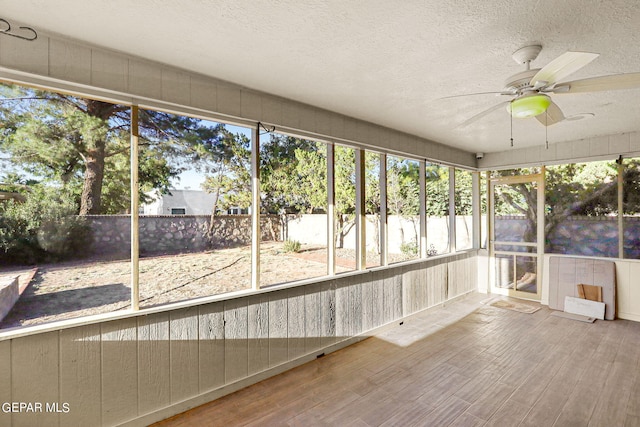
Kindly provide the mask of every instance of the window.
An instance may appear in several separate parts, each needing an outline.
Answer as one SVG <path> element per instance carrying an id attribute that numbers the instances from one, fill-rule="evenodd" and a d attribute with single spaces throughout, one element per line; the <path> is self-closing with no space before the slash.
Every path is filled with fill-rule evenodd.
<path id="1" fill-rule="evenodd" d="M 617 164 L 612 161 L 599 161 L 595 162 L 559 165 L 546 167 L 546 190 L 545 194 L 546 202 L 545 228 L 546 232 L 546 245 L 545 252 L 589 256 L 618 257 L 617 188 Z"/>
<path id="2" fill-rule="evenodd" d="M 130 307 L 130 221 L 127 215 L 131 206 L 130 177 L 130 107 L 96 100 L 0 83 L 0 119 L 3 129 L 0 135 L 0 193 L 8 196 L 0 200 L 0 275 L 17 276 L 19 285 L 26 288 L 7 317 L 0 324 L 1 328 L 31 325 L 52 321 L 114 311 Z"/>
<path id="3" fill-rule="evenodd" d="M 227 125 L 199 118 L 152 110 L 140 110 L 140 145 L 145 148 L 139 159 L 139 175 L 154 177 L 150 182 L 141 184 L 141 199 L 150 214 L 139 218 L 140 266 L 139 271 L 140 307 L 146 307 L 251 288 L 251 219 L 244 216 L 225 215 L 229 208 L 248 208 L 251 198 L 250 176 L 250 131 L 246 128 Z"/>
<path id="4" fill-rule="evenodd" d="M 473 248 L 473 216 L 472 192 L 473 188 L 472 183 L 472 173 L 461 169 L 455 169 L 455 191 L 454 198 L 456 221 L 455 220 L 456 251 Z"/>
<path id="5" fill-rule="evenodd" d="M 387 189 L 388 223 L 388 233 L 389 237 L 388 248 L 389 263 L 399 262 L 419 258 L 420 218 L 419 212 L 420 206 L 420 182 L 419 175 L 420 171 L 419 162 L 392 156 L 387 156 Z"/>
<path id="6" fill-rule="evenodd" d="M 327 148 L 325 143 L 297 138 L 281 134 L 273 133 L 262 138 L 260 148 L 261 222 L 263 237 L 260 254 L 260 286 L 265 286 L 327 275 Z"/>
<path id="7" fill-rule="evenodd" d="M 623 212 L 624 216 L 623 253 L 624 258 L 636 259 L 640 259 L 640 158 L 624 159 L 623 178 Z"/>
<path id="8" fill-rule="evenodd" d="M 335 145 L 335 226 L 336 230 L 335 234 L 336 238 L 335 246 L 336 250 L 336 273 L 353 270 L 356 268 L 356 254 L 355 249 L 356 245 L 355 216 L 356 191 L 355 158 L 355 150 L 352 148 Z"/>
<path id="9" fill-rule="evenodd" d="M 480 248 L 488 248 L 488 236 L 487 238 L 488 230 L 487 218 L 488 212 L 488 173 L 481 172 L 479 177 L 480 183 Z"/>
<path id="10" fill-rule="evenodd" d="M 426 190 L 427 198 L 426 202 L 427 224 L 427 255 L 431 256 L 450 252 L 449 245 L 450 228 L 449 215 L 449 168 L 441 165 L 426 163 Z"/>
<path id="11" fill-rule="evenodd" d="M 381 230 L 380 223 L 381 219 L 380 212 L 381 201 L 380 196 L 380 154 L 371 152 L 365 152 L 365 204 L 366 226 L 366 263 L 368 268 L 380 265 L 381 253 L 381 238 L 380 234 Z"/>
<path id="12" fill-rule="evenodd" d="M 356 244 L 366 247 L 366 268 L 379 266 L 383 251 L 381 233 L 381 184 L 387 192 L 387 260 L 391 263 L 419 258 L 420 225 L 420 162 L 342 146 L 333 146 L 335 241 L 327 243 L 329 224 L 327 198 L 328 144 L 275 133 L 260 138 L 260 206 L 252 206 L 252 145 L 250 129 L 218 123 L 203 118 L 127 106 L 5 84 L 0 86 L 0 119 L 4 125 L 0 138 L 0 272 L 19 276 L 20 284 L 30 284 L 11 314 L 0 324 L 0 328 L 34 324 L 118 310 L 131 307 L 131 234 L 132 214 L 131 170 L 131 119 L 137 111 L 137 171 L 139 186 L 133 194 L 138 201 L 138 261 L 139 305 L 145 307 L 252 288 L 252 258 L 259 257 L 261 287 L 327 275 L 330 244 L 336 253 L 335 273 L 356 269 Z M 449 168 L 427 165 L 428 218 L 430 255 L 449 251 Z M 365 241 L 356 243 L 356 153 L 364 155 L 363 181 Z M 260 254 L 252 254 L 252 212 L 260 213 Z M 460 216 L 467 215 L 464 196 L 455 202 Z M 461 174 L 459 192 L 463 196 L 467 186 Z M 39 303 L 31 304 L 36 295 Z"/>

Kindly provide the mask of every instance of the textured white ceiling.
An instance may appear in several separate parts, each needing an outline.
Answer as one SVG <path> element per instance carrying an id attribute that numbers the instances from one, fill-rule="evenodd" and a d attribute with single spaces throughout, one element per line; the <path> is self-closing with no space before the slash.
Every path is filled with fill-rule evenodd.
<path id="1" fill-rule="evenodd" d="M 85 0 L 0 0 L 0 18 L 19 21 L 45 32 L 55 33 L 169 64 L 355 117 L 475 152 L 495 152 L 509 149 L 509 116 L 502 108 L 466 128 L 456 128 L 462 121 L 503 100 L 492 95 L 438 100 L 448 95 L 501 90 L 507 77 L 525 68 L 512 60 L 511 54 L 520 47 L 536 42 L 544 48 L 532 67 L 539 68 L 569 49 L 601 53 L 600 57 L 567 80 L 617 73 L 640 72 L 640 8 L 637 1 L 557 0 L 518 1 L 506 0 L 451 1 L 433 0 L 322 0 L 136 0 L 89 1 Z M 548 128 L 549 143 L 640 130 L 640 89 L 589 94 L 554 95 L 554 99 L 567 116 L 586 112 L 596 114 L 592 119 L 561 123 Z M 545 128 L 534 119 L 514 120 L 514 139 L 517 147 L 545 144 Z"/>

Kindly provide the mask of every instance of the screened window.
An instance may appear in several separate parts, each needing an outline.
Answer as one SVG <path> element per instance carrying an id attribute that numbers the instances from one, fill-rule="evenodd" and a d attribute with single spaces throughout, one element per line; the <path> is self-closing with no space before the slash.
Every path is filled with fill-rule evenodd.
<path id="1" fill-rule="evenodd" d="M 0 84 L 0 214 L 0 276 L 18 277 L 18 285 L 26 288 L 9 314 L 0 322 L 0 328 L 33 325 L 40 323 L 114 311 L 130 306 L 130 222 L 128 216 L 131 204 L 130 179 L 130 107 L 93 99 L 5 84 Z"/>
<path id="2" fill-rule="evenodd" d="M 636 259 L 640 259 L 640 159 L 638 158 L 624 160 L 623 177 L 623 207 L 624 211 L 623 224 L 624 229 L 623 238 L 623 242 L 624 258 Z"/>
<path id="3" fill-rule="evenodd" d="M 449 168 L 441 165 L 426 163 L 426 194 L 427 238 L 427 255 L 432 256 L 450 252 L 449 241 L 450 237 L 449 204 L 450 197 L 449 190 Z"/>
<path id="4" fill-rule="evenodd" d="M 461 250 L 470 249 L 473 245 L 473 198 L 472 173 L 461 169 L 455 169 L 455 190 L 454 199 L 456 220 L 455 222 L 456 250 Z"/>
<path id="5" fill-rule="evenodd" d="M 392 156 L 387 156 L 387 183 L 388 233 L 389 237 L 388 248 L 389 263 L 415 259 L 419 257 L 420 217 L 419 211 L 420 207 L 420 181 L 419 176 L 420 170 L 418 161 Z"/>
<path id="6" fill-rule="evenodd" d="M 277 133 L 262 137 L 260 146 L 261 224 L 263 236 L 260 254 L 260 284 L 265 286 L 327 275 L 327 147 L 325 143 L 297 138 Z"/>
<path id="7" fill-rule="evenodd" d="M 617 164 L 612 161 L 599 161 L 595 162 L 559 165 L 546 167 L 545 188 L 546 207 L 545 223 L 546 245 L 545 252 L 577 255 L 607 257 L 618 257 Z"/>

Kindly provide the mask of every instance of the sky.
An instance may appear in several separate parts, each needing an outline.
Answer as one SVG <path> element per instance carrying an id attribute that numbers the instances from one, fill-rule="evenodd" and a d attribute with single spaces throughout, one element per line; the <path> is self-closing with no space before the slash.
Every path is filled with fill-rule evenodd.
<path id="1" fill-rule="evenodd" d="M 198 172 L 194 169 L 189 169 L 179 175 L 179 180 L 173 181 L 173 186 L 175 189 L 190 190 L 202 190 L 201 185 L 205 181 L 205 176 L 202 172 Z M 235 134 L 238 133 L 242 134 L 251 139 L 251 129 L 243 127 L 241 127 L 225 124 L 225 127 Z M 218 123 L 206 121 L 204 123 L 214 126 Z"/>

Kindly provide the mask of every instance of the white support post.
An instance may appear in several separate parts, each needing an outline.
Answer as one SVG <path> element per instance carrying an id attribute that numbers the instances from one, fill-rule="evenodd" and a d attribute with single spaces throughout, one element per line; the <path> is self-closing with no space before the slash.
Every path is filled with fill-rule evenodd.
<path id="1" fill-rule="evenodd" d="M 539 278 L 537 292 L 538 298 L 541 298 L 541 291 L 543 272 L 544 274 L 543 267 L 544 269 L 543 261 L 545 249 L 545 206 L 546 200 L 545 196 L 546 176 L 546 167 L 542 165 L 540 173 L 538 193 L 537 194 L 537 273 Z"/>
<path id="2" fill-rule="evenodd" d="M 335 248 L 336 242 L 335 200 L 335 145 L 329 142 L 327 145 L 327 226 L 327 274 L 331 276 L 335 275 L 336 252 Z"/>
<path id="3" fill-rule="evenodd" d="M 449 227 L 450 253 L 456 253 L 456 228 L 455 205 L 455 168 L 449 166 Z"/>
<path id="4" fill-rule="evenodd" d="M 380 196 L 380 220 L 379 229 L 380 237 L 379 241 L 380 245 L 380 266 L 388 266 L 388 237 L 387 192 L 387 158 L 386 154 L 380 154 L 379 182 Z"/>
<path id="5" fill-rule="evenodd" d="M 420 235 L 419 242 L 420 258 L 427 258 L 427 223 L 426 210 L 427 206 L 426 185 L 426 162 L 422 159 L 419 163 L 419 201 Z"/>
<path id="6" fill-rule="evenodd" d="M 260 242 L 261 238 L 260 221 L 260 171 L 259 167 L 260 161 L 260 128 L 258 123 L 252 128 L 251 149 L 251 155 L 252 197 L 251 210 L 252 230 L 251 234 L 252 238 L 251 266 L 251 283 L 253 291 L 260 289 Z"/>
<path id="7" fill-rule="evenodd" d="M 624 165 L 621 157 L 617 165 L 617 185 L 618 207 L 618 258 L 623 259 L 624 257 L 624 194 L 623 183 Z"/>
<path id="8" fill-rule="evenodd" d="M 356 226 L 356 270 L 362 270 L 366 269 L 366 225 L 364 183 L 365 185 L 365 151 L 362 149 L 355 149 L 356 201 L 356 210 L 355 214 Z"/>
<path id="9" fill-rule="evenodd" d="M 139 310 L 139 211 L 139 193 L 138 170 L 138 143 L 139 136 L 138 113 L 138 106 L 134 105 L 131 109 L 131 124 L 130 165 L 130 193 L 131 201 L 130 206 L 131 228 L 130 232 L 131 248 L 131 309 L 135 311 Z"/>
<path id="10" fill-rule="evenodd" d="M 485 172 L 486 188 L 486 204 L 487 202 L 486 211 L 486 216 L 484 224 L 486 228 L 486 249 L 490 249 L 493 236 L 493 222 L 491 216 L 492 191 L 491 186 L 491 174 L 490 170 Z M 491 251 L 488 252 L 491 254 Z"/>
<path id="11" fill-rule="evenodd" d="M 481 229 L 482 225 L 481 216 L 481 179 L 480 172 L 472 172 L 472 247 L 475 249 L 479 249 L 481 245 Z"/>

